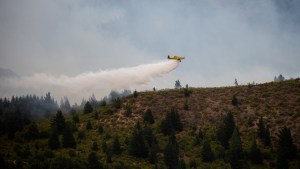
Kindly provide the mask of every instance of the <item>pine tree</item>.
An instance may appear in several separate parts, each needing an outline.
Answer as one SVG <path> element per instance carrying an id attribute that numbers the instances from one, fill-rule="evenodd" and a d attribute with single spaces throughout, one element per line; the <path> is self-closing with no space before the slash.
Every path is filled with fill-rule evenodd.
<path id="1" fill-rule="evenodd" d="M 157 146 L 155 142 L 153 141 L 151 144 L 149 153 L 149 157 L 147 158 L 149 158 L 149 162 L 152 164 L 155 164 L 157 160 Z"/>
<path id="2" fill-rule="evenodd" d="M 112 149 L 113 154 L 114 154 L 118 155 L 121 154 L 121 147 L 118 136 L 116 136 L 113 142 Z"/>
<path id="3" fill-rule="evenodd" d="M 114 100 L 113 104 L 116 109 L 120 109 L 122 104 L 121 99 L 118 97 Z"/>
<path id="4" fill-rule="evenodd" d="M 232 99 L 232 104 L 233 106 L 237 106 L 238 104 L 238 100 L 235 94 Z"/>
<path id="5" fill-rule="evenodd" d="M 98 127 L 98 133 L 101 135 L 103 132 L 103 126 L 100 124 Z"/>
<path id="6" fill-rule="evenodd" d="M 164 150 L 164 161 L 168 168 L 171 169 L 177 169 L 179 165 L 179 159 L 178 161 L 179 154 L 179 150 L 175 135 L 174 134 L 174 133 L 170 136 L 169 141 Z"/>
<path id="7" fill-rule="evenodd" d="M 214 159 L 214 154 L 211 148 L 210 143 L 209 141 L 205 141 L 203 145 L 202 152 L 201 151 L 202 156 L 202 160 L 205 162 L 212 162 Z"/>
<path id="8" fill-rule="evenodd" d="M 153 141 L 154 142 L 156 143 L 156 139 L 154 135 L 153 134 L 152 129 L 148 126 L 147 125 L 144 127 L 143 134 L 144 138 L 150 148 L 151 145 Z"/>
<path id="9" fill-rule="evenodd" d="M 63 131 L 65 127 L 65 119 L 61 110 L 58 110 L 54 118 L 52 119 L 51 126 L 52 127 L 56 126 L 58 132 L 60 135 Z"/>
<path id="10" fill-rule="evenodd" d="M 240 136 L 237 128 L 235 128 L 233 132 L 232 136 L 230 140 L 230 144 L 228 156 L 229 158 L 229 162 L 231 166 L 232 169 L 241 169 L 243 165 L 243 151 Z"/>
<path id="11" fill-rule="evenodd" d="M 25 139 L 28 140 L 34 140 L 38 138 L 39 136 L 39 131 L 37 126 L 35 122 L 32 122 L 29 126 L 27 132 L 25 134 Z"/>
<path id="12" fill-rule="evenodd" d="M 258 129 L 257 134 L 258 138 L 263 139 L 265 138 L 265 135 L 266 131 L 264 122 L 262 118 L 262 116 L 259 120 L 258 125 Z"/>
<path id="13" fill-rule="evenodd" d="M 134 128 L 133 131 L 129 144 L 129 154 L 136 157 L 142 158 L 146 158 L 148 155 L 148 149 L 145 143 L 143 135 L 143 132 L 140 126 L 139 121 Z"/>
<path id="14" fill-rule="evenodd" d="M 125 111 L 124 114 L 126 117 L 130 117 L 132 113 L 132 109 L 130 105 L 127 103 L 125 107 Z"/>
<path id="15" fill-rule="evenodd" d="M 217 135 L 217 139 L 221 144 L 224 148 L 228 149 L 229 144 L 228 142 L 231 137 L 235 127 L 235 124 L 233 116 L 231 112 L 228 112 L 226 117 L 225 117 L 223 121 L 219 127 L 216 134 Z"/>
<path id="16" fill-rule="evenodd" d="M 88 157 L 87 162 L 88 160 L 88 169 L 101 169 L 103 168 L 101 163 L 98 159 L 97 154 L 95 152 L 91 152 Z"/>
<path id="17" fill-rule="evenodd" d="M 89 130 L 93 129 L 92 128 L 92 125 L 90 121 L 88 121 L 86 125 L 86 129 Z"/>
<path id="18" fill-rule="evenodd" d="M 58 149 L 60 146 L 59 138 L 58 136 L 58 132 L 56 126 L 55 126 L 51 128 L 53 129 L 52 130 L 49 137 L 48 142 L 48 147 L 53 150 Z"/>
<path id="19" fill-rule="evenodd" d="M 269 128 L 267 126 L 265 133 L 265 135 L 264 142 L 263 142 L 265 146 L 271 146 L 271 140 Z"/>
<path id="20" fill-rule="evenodd" d="M 65 128 L 65 129 L 63 133 L 62 142 L 62 146 L 65 148 L 76 148 L 76 142 L 72 132 L 71 131 L 70 126 L 67 125 Z"/>
<path id="21" fill-rule="evenodd" d="M 98 146 L 97 141 L 93 141 L 93 143 L 91 149 L 94 151 L 98 151 Z"/>
<path id="22" fill-rule="evenodd" d="M 155 123 L 154 122 L 154 119 L 151 109 L 147 109 L 144 115 L 144 122 L 151 124 Z"/>
<path id="23" fill-rule="evenodd" d="M 79 121 L 79 117 L 77 113 L 74 113 L 73 116 L 73 121 L 75 124 L 79 123 L 80 119 Z"/>
<path id="24" fill-rule="evenodd" d="M 135 90 L 133 94 L 133 97 L 136 98 L 138 97 L 138 92 Z"/>
<path id="25" fill-rule="evenodd" d="M 294 159 L 297 155 L 297 148 L 293 141 L 291 134 L 290 129 L 286 127 L 283 127 L 279 132 L 278 137 L 278 141 L 277 160 L 277 168 L 289 168 L 288 161 Z"/>
<path id="26" fill-rule="evenodd" d="M 84 114 L 87 114 L 92 112 L 93 110 L 93 108 L 90 102 L 88 101 L 87 101 L 84 106 Z"/>
<path id="27" fill-rule="evenodd" d="M 262 162 L 262 155 L 260 149 L 257 147 L 256 140 L 255 138 L 251 146 L 251 148 L 249 153 L 249 157 L 252 163 L 259 164 L 263 163 Z"/>

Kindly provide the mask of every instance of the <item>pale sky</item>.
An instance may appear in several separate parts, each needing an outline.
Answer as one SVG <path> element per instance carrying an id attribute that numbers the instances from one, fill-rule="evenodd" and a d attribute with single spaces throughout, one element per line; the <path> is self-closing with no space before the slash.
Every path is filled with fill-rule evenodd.
<path id="1" fill-rule="evenodd" d="M 173 88 L 176 80 L 180 80 L 182 84 L 197 87 L 222 86 L 233 85 L 236 77 L 240 83 L 272 81 L 275 75 L 283 74 L 286 78 L 299 77 L 300 69 L 300 1 L 292 0 L 192 0 L 76 0 L 0 0 L 0 67 L 12 70 L 23 77 L 38 73 L 73 76 L 86 72 L 136 66 L 142 64 L 153 63 L 166 59 L 167 55 L 181 55 L 186 57 L 177 69 L 164 76 L 155 79 L 146 85 L 142 85 L 140 89 L 165 88 Z"/>

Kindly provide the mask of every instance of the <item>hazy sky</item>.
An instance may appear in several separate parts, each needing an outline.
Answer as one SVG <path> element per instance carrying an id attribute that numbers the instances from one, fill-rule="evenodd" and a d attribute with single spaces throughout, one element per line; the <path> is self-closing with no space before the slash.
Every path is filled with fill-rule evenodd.
<path id="1" fill-rule="evenodd" d="M 153 85 L 159 88 L 174 88 L 175 80 L 180 79 L 182 84 L 198 87 L 232 85 L 236 77 L 240 83 L 272 81 L 275 75 L 282 73 L 286 78 L 299 77 L 300 69 L 300 1 L 294 0 L 200 0 L 103 0 L 0 0 L 0 67 L 10 69 L 22 76 L 26 76 L 36 73 L 45 73 L 53 75 L 64 75 L 73 76 L 85 72 L 135 66 L 140 64 L 153 63 L 166 58 L 168 54 L 187 56 L 176 70 L 163 77 L 157 78 L 149 84 L 142 87 L 152 89 Z"/>

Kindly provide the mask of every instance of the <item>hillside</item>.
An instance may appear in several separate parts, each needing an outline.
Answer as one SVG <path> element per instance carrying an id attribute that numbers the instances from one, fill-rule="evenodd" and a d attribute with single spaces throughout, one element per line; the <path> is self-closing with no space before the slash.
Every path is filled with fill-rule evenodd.
<path id="1" fill-rule="evenodd" d="M 164 154 L 170 142 L 169 136 L 162 133 L 161 128 L 163 122 L 166 118 L 166 114 L 174 109 L 178 112 L 184 130 L 176 130 L 176 140 L 179 152 L 179 167 L 185 163 L 186 168 L 230 168 L 230 158 L 228 154 L 231 150 L 224 149 L 218 140 L 216 134 L 228 112 L 232 112 L 236 127 L 238 128 L 244 154 L 244 168 L 274 168 L 277 158 L 278 132 L 285 126 L 290 129 L 294 144 L 300 147 L 300 78 L 281 82 L 244 86 L 213 88 L 195 88 L 137 92 L 130 96 L 120 99 L 120 109 L 116 101 L 109 104 L 102 104 L 95 107 L 91 113 L 84 113 L 80 110 L 72 114 L 64 113 L 66 124 L 70 124 L 77 145 L 73 148 L 63 148 L 62 142 L 59 149 L 49 149 L 48 142 L 53 132 L 50 127 L 55 115 L 47 118 L 37 118 L 33 120 L 37 125 L 40 135 L 33 139 L 26 139 L 26 134 L 29 130 L 29 125 L 15 134 L 15 138 L 9 139 L 3 133 L 0 137 L 1 164 L 8 167 L 39 168 L 83 168 L 90 167 L 90 155 L 95 151 L 97 161 L 105 168 L 156 168 L 167 168 Z M 150 156 L 152 149 L 152 143 L 147 143 L 147 139 L 152 135 L 156 143 L 155 154 L 156 163 L 152 164 L 147 160 L 151 157 L 138 157 L 130 153 L 133 134 L 141 130 L 137 128 L 141 128 Z M 256 139 L 257 145 L 261 152 L 263 163 L 257 164 L 250 161 L 252 141 L 257 137 L 258 123 L 261 117 L 265 125 L 269 129 L 271 138 L 271 146 L 264 146 L 262 139 Z M 215 158 L 212 162 L 204 162 L 202 151 L 205 141 L 209 141 Z M 145 124 L 144 119 L 145 112 L 150 109 L 155 119 L 154 124 Z M 120 145 L 121 153 L 114 153 L 114 148 L 116 137 Z M 299 160 L 290 160 L 290 168 L 299 168 Z M 203 133 L 198 144 L 195 144 L 195 140 L 201 131 Z M 232 104 L 233 95 L 237 100 L 237 105 Z M 59 142 L 63 141 L 63 134 L 59 136 Z M 141 127 L 135 125 L 139 121 Z M 74 120 L 75 115 L 78 119 Z"/>

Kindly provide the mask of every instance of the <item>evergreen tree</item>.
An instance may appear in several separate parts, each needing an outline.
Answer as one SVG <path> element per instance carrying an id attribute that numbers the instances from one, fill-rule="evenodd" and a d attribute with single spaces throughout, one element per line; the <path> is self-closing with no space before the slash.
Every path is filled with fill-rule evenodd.
<path id="1" fill-rule="evenodd" d="M 265 135 L 264 142 L 263 142 L 265 146 L 271 146 L 271 140 L 269 128 L 267 126 L 265 133 Z"/>
<path id="2" fill-rule="evenodd" d="M 262 162 L 262 155 L 260 149 L 257 147 L 256 140 L 255 138 L 251 146 L 251 148 L 249 153 L 249 157 L 252 163 L 259 164 L 263 163 Z"/>
<path id="3" fill-rule="evenodd" d="M 229 143 L 228 142 L 231 137 L 235 127 L 235 124 L 233 116 L 231 112 L 228 112 L 226 117 L 225 117 L 223 121 L 219 127 L 216 134 L 217 134 L 217 139 L 221 144 L 223 147 L 227 149 L 229 145 Z"/>
<path id="4" fill-rule="evenodd" d="M 118 155 L 121 154 L 121 147 L 118 136 L 116 136 L 113 142 L 112 149 L 113 154 L 114 154 Z"/>
<path id="5" fill-rule="evenodd" d="M 182 169 L 186 169 L 186 164 L 184 160 L 182 158 L 179 162 L 179 168 Z"/>
<path id="6" fill-rule="evenodd" d="M 153 141 L 151 144 L 150 149 L 149 155 L 148 159 L 149 157 L 149 161 L 151 164 L 155 164 L 157 160 L 157 146 L 155 142 Z"/>
<path id="7" fill-rule="evenodd" d="M 211 148 L 210 143 L 209 141 L 205 141 L 203 145 L 202 152 L 201 151 L 202 159 L 204 162 L 212 162 L 214 159 L 214 154 Z"/>
<path id="8" fill-rule="evenodd" d="M 93 108 L 90 102 L 88 101 L 87 101 L 84 106 L 84 114 L 87 114 L 92 112 L 93 110 Z"/>
<path id="9" fill-rule="evenodd" d="M 88 160 L 88 169 L 101 169 L 103 168 L 101 163 L 98 158 L 96 153 L 95 152 L 91 152 L 88 157 L 87 162 Z"/>
<path id="10" fill-rule="evenodd" d="M 263 139 L 265 138 L 265 133 L 266 133 L 264 121 L 263 122 L 262 116 L 259 120 L 258 125 L 258 129 L 257 134 L 258 138 Z"/>
<path id="11" fill-rule="evenodd" d="M 72 132 L 71 131 L 70 127 L 68 124 L 65 128 L 65 129 L 63 133 L 62 142 L 62 146 L 65 148 L 76 148 L 76 142 Z"/>
<path id="12" fill-rule="evenodd" d="M 233 132 L 232 136 L 230 140 L 230 145 L 228 155 L 229 159 L 229 163 L 230 163 L 232 169 L 241 169 L 243 166 L 243 151 L 240 136 L 237 128 L 235 128 Z"/>
<path id="13" fill-rule="evenodd" d="M 122 104 L 121 99 L 118 97 L 114 100 L 113 104 L 116 109 L 120 109 Z"/>
<path id="14" fill-rule="evenodd" d="M 35 122 L 32 122 L 29 126 L 27 132 L 25 134 L 25 139 L 28 140 L 34 140 L 38 138 L 39 136 L 39 131 L 37 126 Z"/>
<path id="15" fill-rule="evenodd" d="M 258 129 L 257 134 L 258 138 L 262 140 L 262 141 L 265 146 L 269 146 L 271 145 L 271 141 L 269 128 L 266 128 L 264 122 L 262 118 L 260 118 L 258 124 Z"/>
<path id="16" fill-rule="evenodd" d="M 183 130 L 183 126 L 181 122 L 179 114 L 175 108 L 172 108 L 170 112 L 167 113 L 165 118 L 166 119 L 162 120 L 161 126 L 161 130 L 164 135 L 169 135 L 174 131 L 181 131 Z"/>
<path id="17" fill-rule="evenodd" d="M 97 141 L 93 141 L 93 143 L 91 149 L 94 151 L 98 151 L 98 146 Z"/>
<path id="18" fill-rule="evenodd" d="M 238 104 L 238 100 L 235 94 L 232 99 L 232 104 L 233 106 L 237 106 Z"/>
<path id="19" fill-rule="evenodd" d="M 195 146 L 200 144 L 204 137 L 203 131 L 200 129 L 197 135 L 195 136 L 194 145 Z"/>
<path id="20" fill-rule="evenodd" d="M 103 133 L 103 126 L 100 124 L 98 127 L 98 133 L 101 134 Z"/>
<path id="21" fill-rule="evenodd" d="M 140 126 L 139 121 L 134 128 L 133 131 L 129 144 L 129 154 L 136 157 L 142 158 L 146 158 L 148 155 L 148 149 L 145 143 L 143 135 L 143 132 Z"/>
<path id="22" fill-rule="evenodd" d="M 51 125 L 51 127 L 55 127 L 54 126 L 56 127 L 59 134 L 61 134 L 63 131 L 65 127 L 65 119 L 61 110 L 58 110 L 55 116 L 52 120 Z"/>
<path id="23" fill-rule="evenodd" d="M 132 113 L 132 109 L 130 105 L 127 103 L 125 107 L 125 111 L 124 114 L 126 117 L 130 117 Z"/>
<path id="24" fill-rule="evenodd" d="M 144 138 L 147 143 L 149 146 L 150 147 L 153 141 L 154 142 L 156 143 L 156 139 L 154 135 L 153 134 L 152 129 L 148 126 L 147 125 L 144 127 L 143 134 Z"/>
<path id="25" fill-rule="evenodd" d="M 185 110 L 189 110 L 188 102 L 189 101 L 185 100 L 183 108 Z"/>
<path id="26" fill-rule="evenodd" d="M 74 113 L 72 119 L 73 117 L 73 121 L 75 124 L 79 123 L 80 119 L 79 121 L 79 117 L 77 113 Z"/>
<path id="27" fill-rule="evenodd" d="M 164 150 L 164 161 L 168 168 L 171 169 L 177 169 L 179 166 L 179 159 L 178 161 L 179 154 L 179 150 L 175 135 L 174 134 L 174 133 L 170 136 L 169 141 Z"/>
<path id="28" fill-rule="evenodd" d="M 88 121 L 86 125 L 86 129 L 89 130 L 93 129 L 92 128 L 92 125 L 90 121 Z"/>
<path id="29" fill-rule="evenodd" d="M 133 97 L 136 98 L 137 98 L 138 94 L 139 93 L 135 90 L 133 94 Z"/>
<path id="30" fill-rule="evenodd" d="M 286 127 L 283 127 L 279 132 L 278 137 L 278 141 L 277 160 L 277 168 L 289 168 L 288 161 L 294 159 L 297 155 L 297 148 L 293 141 L 291 134 L 290 129 Z"/>
<path id="31" fill-rule="evenodd" d="M 96 111 L 94 116 L 95 120 L 99 120 L 99 113 L 100 112 Z"/>
<path id="32" fill-rule="evenodd" d="M 144 115 L 144 122 L 146 123 L 153 124 L 154 123 L 154 119 L 151 109 L 147 109 Z"/>
<path id="33" fill-rule="evenodd" d="M 49 137 L 48 142 L 48 147 L 53 150 L 57 149 L 61 146 L 60 145 L 58 134 L 57 128 L 55 127 L 56 126 L 52 127 L 52 130 Z"/>

